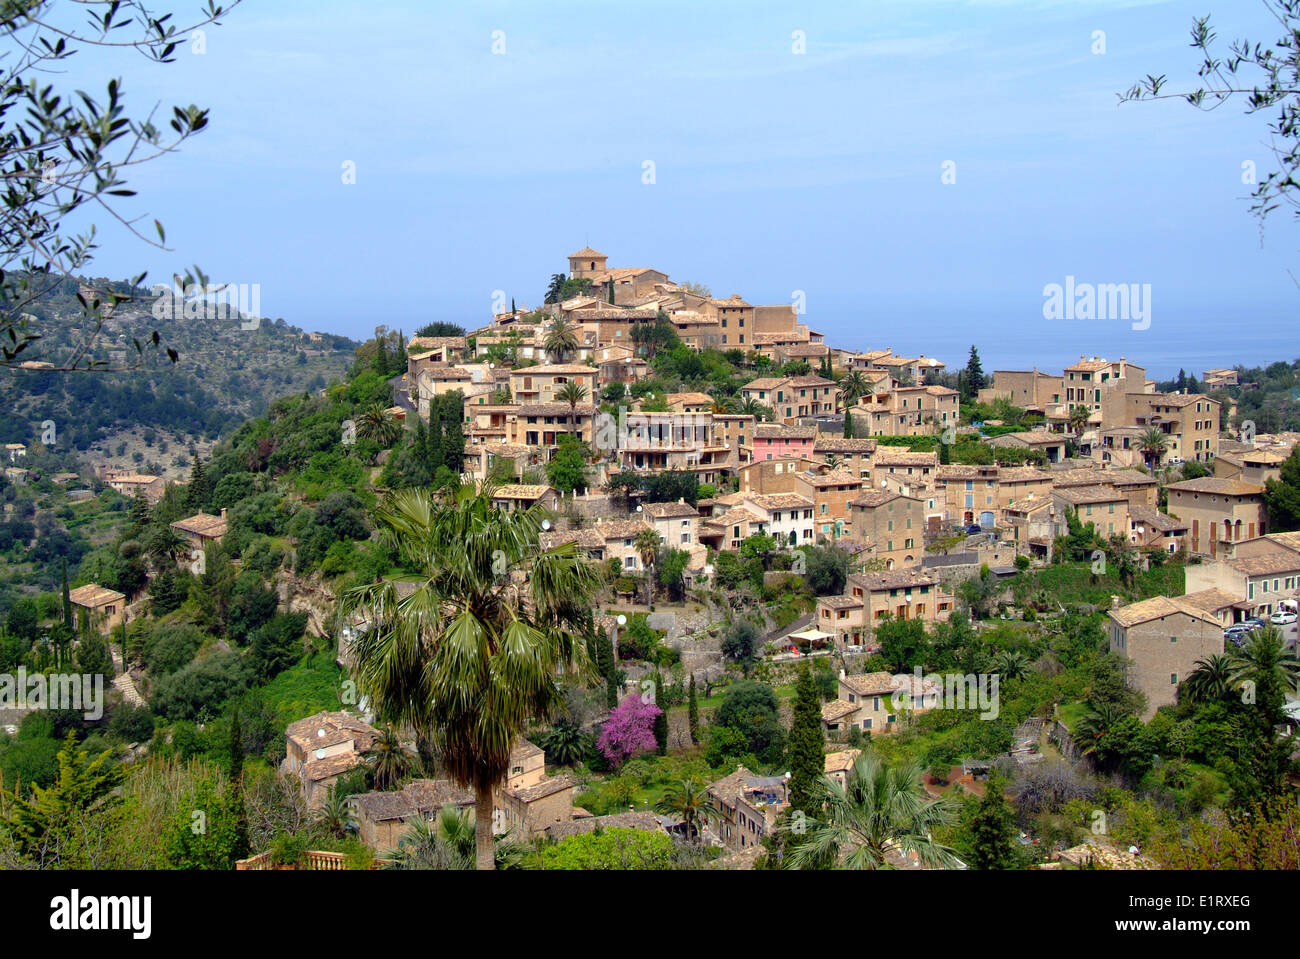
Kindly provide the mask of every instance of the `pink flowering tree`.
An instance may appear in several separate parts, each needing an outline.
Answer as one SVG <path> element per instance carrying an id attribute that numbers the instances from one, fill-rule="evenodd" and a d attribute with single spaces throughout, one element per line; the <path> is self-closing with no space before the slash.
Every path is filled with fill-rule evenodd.
<path id="1" fill-rule="evenodd" d="M 597 744 L 603 754 L 615 768 L 620 767 L 625 761 L 638 753 L 657 749 L 657 743 L 653 731 L 655 721 L 662 711 L 652 702 L 643 702 L 640 695 L 634 694 L 628 696 L 613 709 L 600 734 Z"/>

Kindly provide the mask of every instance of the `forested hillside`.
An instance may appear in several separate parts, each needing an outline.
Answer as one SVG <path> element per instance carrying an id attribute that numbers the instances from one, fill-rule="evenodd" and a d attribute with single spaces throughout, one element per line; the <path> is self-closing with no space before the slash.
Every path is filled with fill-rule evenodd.
<path id="1" fill-rule="evenodd" d="M 139 364 L 140 369 L 67 373 L 32 370 L 16 371 L 0 379 L 0 398 L 10 415 L 0 422 L 0 441 L 33 444 L 41 439 L 43 422 L 55 424 L 56 449 L 102 453 L 107 460 L 128 430 L 136 438 L 145 431 L 168 433 L 181 452 L 192 442 L 211 441 L 251 417 L 262 415 L 275 397 L 319 389 L 346 371 L 356 344 L 344 337 L 307 333 L 280 320 L 260 319 L 253 330 L 251 321 L 178 316 L 159 320 L 151 311 L 155 299 L 150 291 L 100 279 L 83 281 L 89 286 L 134 297 L 112 310 L 92 348 L 92 358 L 115 370 Z M 78 298 L 79 283 L 64 279 L 23 310 L 39 320 L 55 353 L 61 338 L 79 337 L 83 304 Z M 156 328 L 163 344 L 179 355 L 173 364 L 161 350 L 136 351 L 135 340 L 145 345 Z M 168 465 L 166 450 L 149 454 L 163 466 Z"/>

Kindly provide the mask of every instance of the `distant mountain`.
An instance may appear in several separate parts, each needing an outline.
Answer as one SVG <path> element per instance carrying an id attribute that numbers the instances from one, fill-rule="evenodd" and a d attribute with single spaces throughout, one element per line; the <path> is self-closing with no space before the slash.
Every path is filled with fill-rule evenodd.
<path id="1" fill-rule="evenodd" d="M 156 310 L 157 297 L 148 289 L 133 289 L 123 283 L 99 279 L 80 281 L 96 289 L 132 295 L 133 301 L 119 304 L 106 319 L 90 354 L 116 368 L 140 361 L 132 340 L 147 344 L 151 331 L 159 331 L 162 347 L 177 350 L 179 359 L 173 365 L 163 351 L 146 347 L 144 368 L 122 372 L 40 372 L 0 370 L 0 401 L 9 415 L 0 420 L 0 442 L 40 442 L 44 422 L 54 422 L 56 450 L 104 452 L 150 430 L 171 437 L 176 444 L 207 446 L 249 418 L 261 415 L 273 400 L 284 395 L 319 389 L 343 374 L 351 364 L 357 343 L 343 336 L 306 332 L 281 320 L 252 319 L 208 309 Z M 22 310 L 37 318 L 45 337 L 20 359 L 39 360 L 66 355 L 68 347 L 82 340 L 82 308 L 77 281 L 63 280 Z"/>

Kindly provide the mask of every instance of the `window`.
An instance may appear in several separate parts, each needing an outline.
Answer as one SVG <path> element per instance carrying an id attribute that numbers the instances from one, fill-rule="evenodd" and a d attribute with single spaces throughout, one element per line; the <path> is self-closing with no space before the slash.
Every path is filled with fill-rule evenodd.
<path id="1" fill-rule="evenodd" d="M 1171 673 L 1171 685 L 1177 686 L 1178 682 L 1177 673 Z"/>

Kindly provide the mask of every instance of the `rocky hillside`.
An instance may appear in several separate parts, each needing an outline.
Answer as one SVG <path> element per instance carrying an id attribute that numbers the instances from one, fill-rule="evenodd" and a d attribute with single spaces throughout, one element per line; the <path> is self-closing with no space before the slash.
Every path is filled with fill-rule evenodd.
<path id="1" fill-rule="evenodd" d="M 0 423 L 0 442 L 37 443 L 53 422 L 56 450 L 79 452 L 85 460 L 183 475 L 191 445 L 202 452 L 240 423 L 262 414 L 276 397 L 320 389 L 344 373 L 353 359 L 354 342 L 344 337 L 307 332 L 276 318 L 203 318 L 201 310 L 156 311 L 152 291 L 96 279 L 91 285 L 136 297 L 113 310 L 91 350 L 91 357 L 117 368 L 142 362 L 133 341 L 147 344 L 153 330 L 159 333 L 162 349 L 145 349 L 142 368 L 121 372 L 6 372 L 0 375 L 0 400 L 12 415 Z M 85 324 L 76 282 L 64 280 L 23 310 L 34 317 L 45 337 L 21 357 L 36 360 L 62 356 L 82 337 Z M 178 360 L 170 362 L 165 349 L 175 350 Z M 173 312 L 160 319 L 155 312 Z"/>

